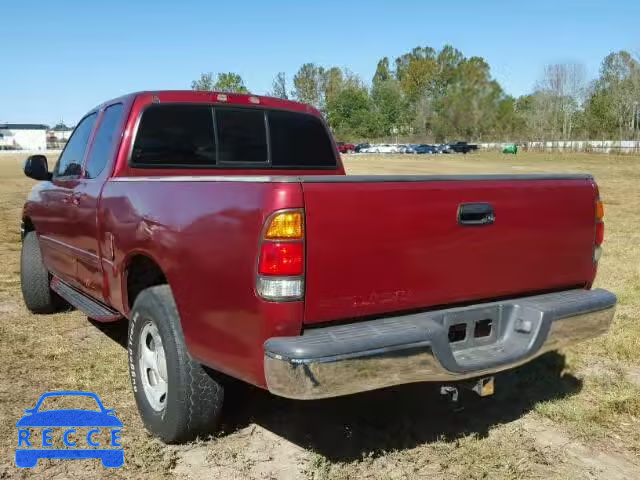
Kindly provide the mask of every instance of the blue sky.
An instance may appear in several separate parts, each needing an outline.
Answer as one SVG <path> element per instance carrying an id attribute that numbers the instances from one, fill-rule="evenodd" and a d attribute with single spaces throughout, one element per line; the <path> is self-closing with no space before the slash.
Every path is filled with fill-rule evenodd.
<path id="1" fill-rule="evenodd" d="M 0 122 L 56 122 L 61 118 L 71 124 L 97 103 L 127 92 L 148 89 L 187 89 L 200 72 L 234 71 L 240 73 L 251 91 L 261 94 L 270 89 L 273 76 L 279 71 L 285 71 L 289 81 L 303 62 L 315 62 L 322 65 L 348 67 L 369 83 L 379 57 L 393 58 L 417 46 L 441 47 L 448 42 L 468 56 L 481 55 L 491 64 L 493 74 L 507 92 L 516 96 L 531 90 L 546 63 L 573 61 L 584 63 L 593 78 L 603 57 L 613 50 L 626 49 L 640 54 L 640 1 L 591 0 L 481 1 L 314 1 L 272 1 L 246 0 L 241 2 L 137 0 L 77 1 L 0 0 Z"/>

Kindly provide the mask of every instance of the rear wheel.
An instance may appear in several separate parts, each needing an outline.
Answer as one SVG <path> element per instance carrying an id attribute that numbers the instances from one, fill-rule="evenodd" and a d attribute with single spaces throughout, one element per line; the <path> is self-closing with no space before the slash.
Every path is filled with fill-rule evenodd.
<path id="1" fill-rule="evenodd" d="M 223 388 L 203 366 L 191 359 L 187 352 L 175 302 L 168 284 L 149 288 L 141 292 L 135 300 L 129 325 L 128 348 L 130 375 L 136 402 L 145 427 L 153 434 L 170 443 L 190 440 L 215 429 L 222 406 L 224 395 Z"/>
<path id="2" fill-rule="evenodd" d="M 29 231 L 25 236 L 23 240 L 21 254 L 21 287 L 24 301 L 26 306 L 31 312 L 39 314 L 45 314 L 54 313 L 64 308 L 66 304 L 64 300 L 51 290 L 50 285 L 51 276 L 44 264 L 38 239 L 35 231 Z"/>

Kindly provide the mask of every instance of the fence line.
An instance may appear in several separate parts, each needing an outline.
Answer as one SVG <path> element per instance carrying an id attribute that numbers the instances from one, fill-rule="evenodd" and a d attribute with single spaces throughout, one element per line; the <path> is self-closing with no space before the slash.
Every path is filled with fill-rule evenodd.
<path id="1" fill-rule="evenodd" d="M 640 141 L 632 140 L 615 141 L 609 140 L 583 140 L 581 141 L 544 141 L 516 142 L 520 149 L 526 151 L 546 151 L 551 152 L 556 151 L 603 153 L 636 154 L 640 153 Z M 491 143 L 480 143 L 479 148 L 489 150 L 500 150 L 511 143 L 499 142 Z"/>

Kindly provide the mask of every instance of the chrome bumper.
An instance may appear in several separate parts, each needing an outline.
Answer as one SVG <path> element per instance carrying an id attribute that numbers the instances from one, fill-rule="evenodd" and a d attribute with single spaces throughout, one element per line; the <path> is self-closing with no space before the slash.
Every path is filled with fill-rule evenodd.
<path id="1" fill-rule="evenodd" d="M 264 368 L 268 390 L 280 396 L 297 399 L 315 399 L 344 395 L 407 383 L 427 381 L 447 382 L 488 375 L 521 365 L 546 352 L 607 333 L 615 311 L 616 297 L 608 291 L 598 290 L 575 290 L 470 306 L 320 328 L 308 329 L 302 336 L 273 338 L 265 342 Z M 448 338 L 451 325 L 466 331 L 465 339 L 451 343 Z M 475 335 L 476 323 L 491 321 L 491 334 L 480 337 Z"/>

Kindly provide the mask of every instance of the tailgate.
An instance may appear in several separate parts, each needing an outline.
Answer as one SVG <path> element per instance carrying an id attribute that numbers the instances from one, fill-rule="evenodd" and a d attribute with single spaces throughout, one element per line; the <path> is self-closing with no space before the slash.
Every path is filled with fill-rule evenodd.
<path id="1" fill-rule="evenodd" d="M 305 323 L 313 323 L 381 314 L 448 304 L 491 299 L 588 285 L 593 280 L 595 269 L 593 260 L 595 183 L 588 175 L 544 176 L 540 175 L 494 176 L 414 177 L 358 176 L 336 177 L 302 177 L 306 216 L 306 269 Z M 473 220 L 492 216 L 494 222 L 474 225 Z M 461 208 L 463 212 L 462 224 L 459 218 Z"/>

